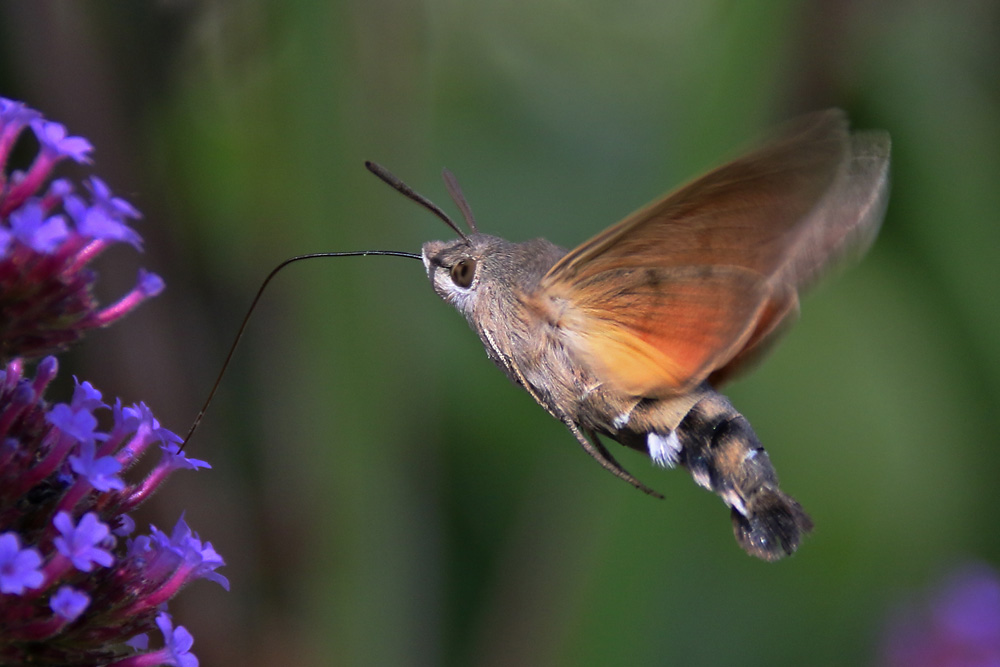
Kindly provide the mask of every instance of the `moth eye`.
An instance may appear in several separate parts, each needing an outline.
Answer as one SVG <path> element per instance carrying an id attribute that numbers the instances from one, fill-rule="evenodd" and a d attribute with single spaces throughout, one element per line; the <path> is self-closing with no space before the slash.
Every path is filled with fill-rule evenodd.
<path id="1" fill-rule="evenodd" d="M 458 262 L 451 267 L 450 273 L 452 281 L 459 287 L 466 288 L 471 285 L 475 272 L 476 264 L 475 260 L 469 259 L 465 259 Z"/>

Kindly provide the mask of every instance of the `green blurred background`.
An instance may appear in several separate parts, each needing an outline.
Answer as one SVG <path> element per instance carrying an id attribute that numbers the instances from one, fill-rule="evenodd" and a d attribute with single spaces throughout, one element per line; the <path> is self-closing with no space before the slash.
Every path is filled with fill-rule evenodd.
<path id="1" fill-rule="evenodd" d="M 0 95 L 21 99 L 95 143 L 96 172 L 144 212 L 145 256 L 121 249 L 102 259 L 102 289 L 109 300 L 129 288 L 140 263 L 165 276 L 169 290 L 124 322 L 87 340 L 63 365 L 111 395 L 148 402 L 167 426 L 183 434 L 205 396 L 253 292 L 268 270 L 289 254 L 388 247 L 416 251 L 423 241 L 451 236 L 441 223 L 366 173 L 363 160 L 379 160 L 426 196 L 451 209 L 438 175 L 443 165 L 456 172 L 484 230 L 518 241 L 540 235 L 570 247 L 677 184 L 726 158 L 777 121 L 807 110 L 841 105 L 857 127 L 886 128 L 894 140 L 893 188 L 884 230 L 869 256 L 805 298 L 802 320 L 762 368 L 727 392 L 766 444 L 788 490 L 810 511 L 818 527 L 795 557 L 774 565 L 750 559 L 733 543 L 727 509 L 681 471 L 663 472 L 625 451 L 621 462 L 667 497 L 661 503 L 612 478 L 581 452 L 571 436 L 493 368 L 462 319 L 436 298 L 417 262 L 365 257 L 296 265 L 275 281 L 189 454 L 213 462 L 215 470 L 177 475 L 139 519 L 170 527 L 180 513 L 226 557 L 232 593 L 200 581 L 172 602 L 176 620 L 191 629 L 202 665 L 875 665 L 889 610 L 966 559 L 1000 563 L 1000 418 L 1000 76 L 1000 7 L 991 0 L 855 2 L 536 0 L 51 2 L 0 2 Z"/>

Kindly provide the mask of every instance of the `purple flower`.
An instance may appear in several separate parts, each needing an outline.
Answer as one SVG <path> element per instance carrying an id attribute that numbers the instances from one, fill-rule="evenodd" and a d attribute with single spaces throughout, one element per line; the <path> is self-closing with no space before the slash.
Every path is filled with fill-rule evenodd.
<path id="1" fill-rule="evenodd" d="M 13 237 L 39 253 L 46 254 L 52 253 L 58 246 L 68 238 L 70 232 L 62 215 L 47 216 L 40 202 L 33 198 L 17 210 L 12 211 L 8 219 Z"/>
<path id="2" fill-rule="evenodd" d="M 112 533 L 120 537 L 126 537 L 130 535 L 134 532 L 136 527 L 135 522 L 130 516 L 126 514 L 119 515 L 119 521 L 118 526 L 112 529 Z"/>
<path id="3" fill-rule="evenodd" d="M 138 218 L 142 216 L 129 204 L 123 199 L 111 196 L 107 186 L 99 179 L 92 177 L 91 189 L 96 201 L 92 206 L 88 206 L 81 197 L 74 195 L 65 196 L 64 207 L 74 221 L 78 232 L 87 238 L 126 242 L 141 251 L 142 238 L 127 225 L 126 218 Z M 93 182 L 100 183 L 100 188 L 94 187 Z"/>
<path id="4" fill-rule="evenodd" d="M 70 456 L 68 460 L 73 471 L 79 475 L 86 478 L 91 485 L 99 491 L 120 490 L 125 489 L 125 482 L 115 475 L 122 469 L 122 465 L 112 456 L 104 456 L 95 458 L 96 447 L 93 440 L 80 442 L 80 456 Z"/>
<path id="5" fill-rule="evenodd" d="M 96 206 L 101 208 L 110 216 L 119 219 L 140 219 L 143 215 L 124 199 L 112 195 L 110 189 L 103 180 L 95 176 L 91 176 L 87 184 L 88 188 L 91 192 Z"/>
<path id="6" fill-rule="evenodd" d="M 39 113 L 27 107 L 24 103 L 0 97 L 0 124 L 17 124 L 24 126 L 36 118 L 40 117 Z"/>
<path id="7" fill-rule="evenodd" d="M 182 626 L 173 628 L 170 616 L 164 612 L 157 616 L 156 623 L 164 637 L 165 650 L 171 658 L 169 664 L 179 667 L 198 667 L 199 661 L 190 651 L 193 644 L 193 636 Z"/>
<path id="8" fill-rule="evenodd" d="M 6 158 L 22 129 L 41 116 L 38 112 L 27 107 L 23 103 L 0 97 L 0 171 L 2 171 Z"/>
<path id="9" fill-rule="evenodd" d="M 134 440 L 127 448 L 123 449 L 119 457 L 134 449 L 142 452 L 153 438 L 159 440 L 162 455 L 158 464 L 142 484 L 131 497 L 130 502 L 135 503 L 141 502 L 161 484 L 171 474 L 176 470 L 183 469 L 195 470 L 199 468 L 211 468 L 211 465 L 204 461 L 187 457 L 180 449 L 179 444 L 183 441 L 179 436 L 165 429 L 156 428 L 148 432 L 149 437 L 144 440 L 139 439 L 144 430 L 140 427 Z"/>
<path id="10" fill-rule="evenodd" d="M 1000 658 L 1000 580 L 995 572 L 985 566 L 973 566 L 956 573 L 946 582 L 944 588 L 935 601 L 934 621 L 942 630 L 966 645 L 991 646 L 997 658 Z"/>
<path id="11" fill-rule="evenodd" d="M 182 625 L 174 628 L 169 614 L 161 611 L 156 617 L 155 622 L 163 637 L 164 647 L 158 650 L 127 657 L 113 663 L 108 667 L 150 667 L 163 665 L 174 667 L 198 667 L 199 662 L 196 656 L 190 652 L 194 640 L 191 634 Z M 146 651 L 148 647 L 148 635 L 143 634 L 135 637 L 126 644 L 139 651 Z"/>
<path id="12" fill-rule="evenodd" d="M 114 558 L 108 550 L 100 546 L 109 535 L 110 531 L 107 525 L 99 521 L 95 513 L 87 512 L 75 527 L 70 516 L 67 512 L 59 512 L 53 522 L 62 537 L 56 537 L 53 542 L 60 553 L 70 559 L 77 569 L 87 572 L 91 571 L 95 564 L 106 567 L 114 563 Z"/>
<path id="13" fill-rule="evenodd" d="M 147 299 L 157 295 L 164 289 L 165 283 L 158 275 L 140 269 L 135 287 L 117 302 L 96 313 L 89 327 L 105 326 L 119 319 Z"/>
<path id="14" fill-rule="evenodd" d="M 889 667 L 1000 667 L 1000 578 L 994 570 L 982 564 L 970 564 L 954 572 L 936 587 L 925 602 L 911 603 L 899 609 L 892 620 L 883 645 L 883 665 Z"/>
<path id="15" fill-rule="evenodd" d="M 48 415 L 48 421 L 65 433 L 80 442 L 94 442 L 97 436 L 96 431 L 98 424 L 96 417 L 90 412 L 86 410 L 74 411 L 68 404 L 56 404 Z"/>
<path id="16" fill-rule="evenodd" d="M 118 460 L 127 466 L 131 461 L 140 456 L 154 443 L 174 442 L 178 444 L 182 441 L 180 437 L 160 425 L 148 407 L 143 402 L 134 406 L 122 408 L 119 404 L 115 406 L 115 432 L 122 428 L 134 433 L 134 437 L 118 453 Z M 155 474 L 147 478 L 146 485 L 154 488 L 160 483 L 159 479 L 152 481 Z M 160 477 L 164 477 L 163 466 L 162 462 L 156 467 Z"/>
<path id="17" fill-rule="evenodd" d="M 51 208 L 59 202 L 61 202 L 74 191 L 74 186 L 70 180 L 63 178 L 53 180 L 50 184 L 48 192 L 43 199 L 43 205 L 46 209 Z"/>
<path id="18" fill-rule="evenodd" d="M 229 590 L 228 578 L 213 571 L 225 564 L 224 560 L 215 550 L 210 542 L 202 543 L 198 535 L 189 528 L 182 516 L 178 521 L 169 537 L 154 527 L 151 528 L 153 537 L 160 545 L 173 551 L 181 556 L 190 567 L 191 578 L 199 577 L 208 579 L 220 584 L 224 589 Z"/>
<path id="19" fill-rule="evenodd" d="M 199 663 L 197 657 L 190 651 L 194 641 L 192 635 L 182 625 L 174 628 L 169 614 L 161 611 L 157 616 L 155 622 L 163 637 L 164 645 L 161 649 L 128 657 L 113 663 L 108 667 L 152 667 L 161 665 L 175 667 L 198 667 Z M 144 633 L 133 638 L 125 644 L 138 651 L 147 651 L 149 642 L 148 635 Z"/>
<path id="20" fill-rule="evenodd" d="M 65 126 L 59 123 L 38 118 L 30 123 L 40 143 L 43 154 L 50 155 L 54 158 L 68 157 L 79 163 L 87 163 L 91 161 L 88 155 L 93 149 L 89 141 L 81 137 L 67 136 L 67 131 Z"/>
<path id="21" fill-rule="evenodd" d="M 76 590 L 69 586 L 61 586 L 50 601 L 50 608 L 59 616 L 68 621 L 72 621 L 80 616 L 90 603 L 90 597 L 84 593 Z"/>
<path id="22" fill-rule="evenodd" d="M 202 460 L 187 457 L 184 451 L 181 452 L 179 442 L 175 441 L 161 443 L 161 449 L 163 453 L 161 464 L 173 469 L 191 469 L 206 468 L 211 469 L 212 466 L 207 462 Z"/>
<path id="23" fill-rule="evenodd" d="M 8 532 L 0 535 L 0 593 L 21 595 L 26 588 L 37 588 L 41 586 L 44 580 L 44 576 L 40 569 L 42 559 L 38 551 L 32 547 L 21 548 L 18 533 Z"/>
<path id="24" fill-rule="evenodd" d="M 75 411 L 85 410 L 90 411 L 99 408 L 108 407 L 103 403 L 101 392 L 94 388 L 90 382 L 80 382 L 74 375 L 74 380 L 75 386 L 73 396 L 70 403 L 71 408 Z"/>
<path id="25" fill-rule="evenodd" d="M 137 284 L 137 290 L 143 298 L 153 297 L 162 292 L 165 287 L 165 283 L 159 275 L 140 269 L 138 273 Z"/>

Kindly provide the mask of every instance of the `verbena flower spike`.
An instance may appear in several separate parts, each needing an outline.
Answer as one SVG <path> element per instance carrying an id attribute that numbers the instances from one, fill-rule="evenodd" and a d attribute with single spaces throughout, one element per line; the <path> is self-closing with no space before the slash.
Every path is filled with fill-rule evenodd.
<path id="1" fill-rule="evenodd" d="M 105 326 L 117 320 L 163 288 L 163 281 L 156 275 L 141 270 L 135 287 L 116 303 L 100 309 L 91 291 L 96 277 L 87 265 L 109 245 L 125 242 L 141 250 L 141 237 L 129 227 L 129 221 L 140 218 L 139 212 L 126 201 L 113 195 L 104 181 L 92 175 L 80 194 L 69 180 L 57 179 L 42 190 L 57 164 L 66 159 L 89 164 L 90 142 L 80 137 L 69 136 L 62 125 L 46 120 L 23 104 L 0 97 L 0 357 L 5 361 L 15 356 L 32 359 L 63 350 L 91 329 Z M 6 173 L 11 151 L 26 129 L 30 128 L 40 148 L 27 170 Z"/>
<path id="2" fill-rule="evenodd" d="M 141 250 L 142 239 L 128 224 L 141 216 L 127 201 L 114 196 L 103 181 L 92 175 L 80 191 L 66 179 L 49 180 L 54 167 L 65 158 L 88 164 L 91 144 L 18 102 L 0 98 L 0 664 L 114 665 L 118 667 L 165 665 L 196 667 L 192 635 L 182 626 L 174 627 L 165 603 L 193 579 L 206 578 L 228 588 L 228 580 L 216 571 L 224 562 L 210 542 L 203 542 L 181 518 L 169 534 L 151 525 L 149 535 L 134 535 L 135 524 L 128 514 L 162 485 L 174 470 L 211 467 L 178 451 L 181 438 L 161 425 L 144 403 L 125 407 L 119 399 L 109 405 L 90 383 L 77 380 L 69 402 L 50 403 L 43 398 L 59 367 L 51 352 L 60 351 L 93 328 L 112 323 L 164 288 L 157 275 L 141 271 L 136 286 L 116 303 L 100 308 L 91 290 L 97 276 L 87 265 L 110 244 L 125 243 Z M 37 155 L 24 171 L 7 170 L 12 149 L 29 127 L 38 143 Z M 133 464 L 151 452 L 159 457 L 145 475 L 134 475 Z M 149 649 L 149 633 L 162 635 L 162 649 Z M 33 374 L 26 369 L 26 360 L 39 359 Z"/>

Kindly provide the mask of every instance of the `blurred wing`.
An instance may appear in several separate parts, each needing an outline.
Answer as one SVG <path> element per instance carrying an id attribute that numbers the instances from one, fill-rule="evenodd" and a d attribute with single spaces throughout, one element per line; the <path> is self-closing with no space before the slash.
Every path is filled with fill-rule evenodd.
<path id="1" fill-rule="evenodd" d="M 773 142 L 702 177 L 633 214 L 565 255 L 543 278 L 536 293 L 537 305 L 562 332 L 567 346 L 605 381 L 635 396 L 663 396 L 686 392 L 705 380 L 722 381 L 762 353 L 798 310 L 798 295 L 830 262 L 853 250 L 864 250 L 874 237 L 884 211 L 889 155 L 889 136 L 880 132 L 849 134 L 843 112 L 831 110 L 796 120 Z"/>

